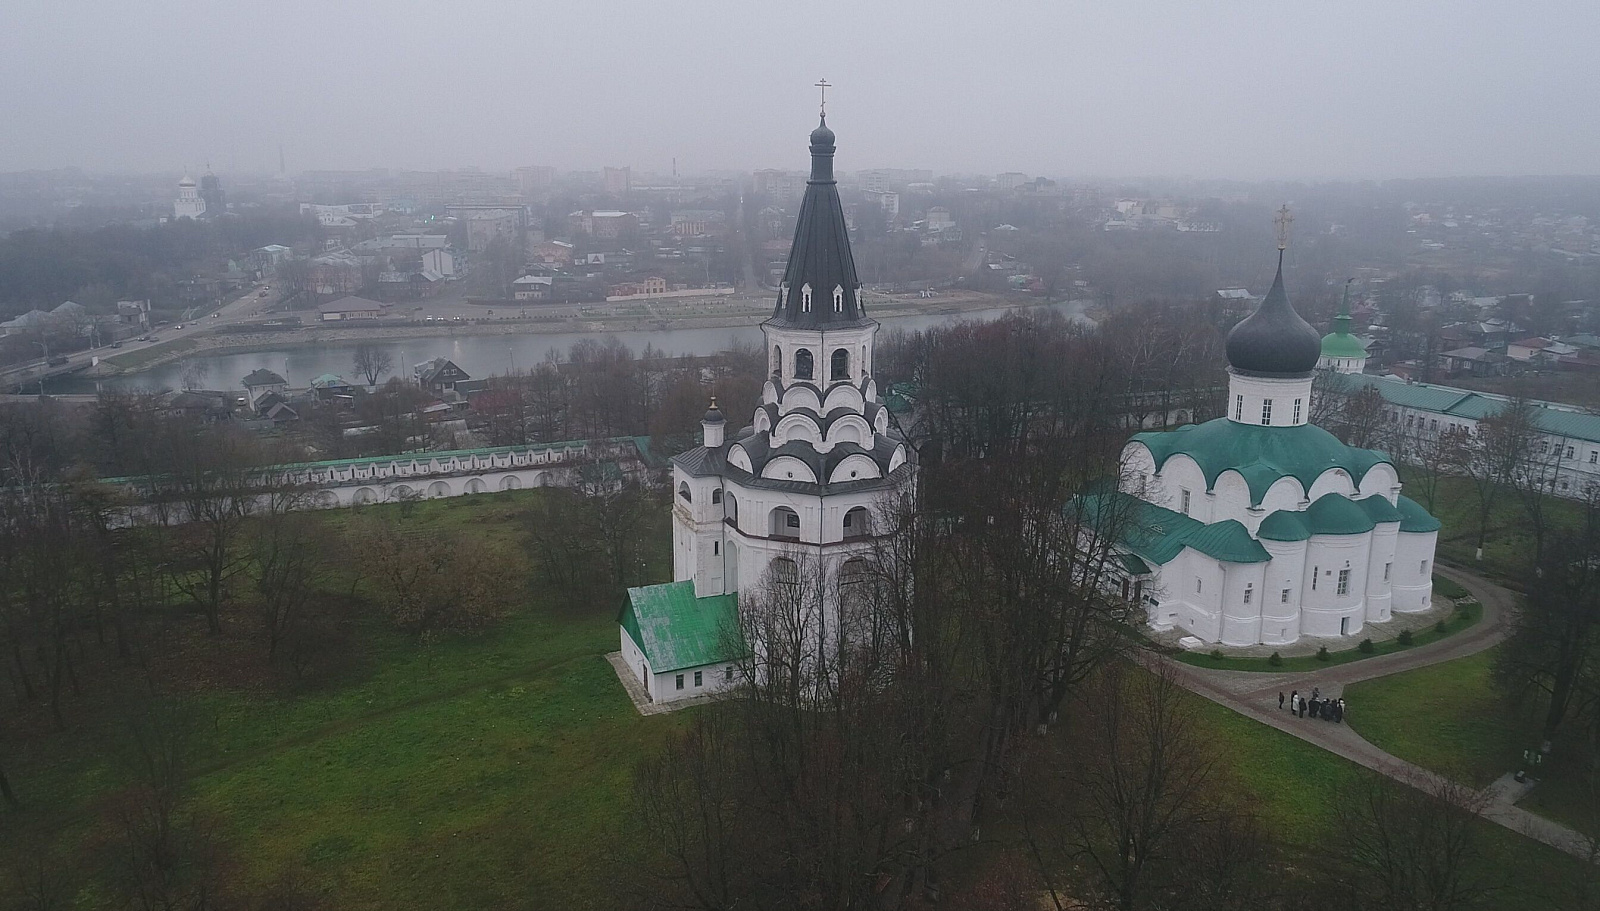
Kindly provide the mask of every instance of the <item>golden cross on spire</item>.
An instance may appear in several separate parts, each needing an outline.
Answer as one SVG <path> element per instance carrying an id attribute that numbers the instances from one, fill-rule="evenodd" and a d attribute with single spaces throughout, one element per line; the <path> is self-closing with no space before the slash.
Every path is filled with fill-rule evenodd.
<path id="1" fill-rule="evenodd" d="M 813 84 L 821 90 L 821 114 L 825 117 L 826 95 L 826 88 L 831 87 L 824 77 L 820 82 Z"/>
<path id="2" fill-rule="evenodd" d="M 1279 251 L 1287 249 L 1290 230 L 1293 218 L 1286 203 L 1278 211 L 1274 219 Z"/>

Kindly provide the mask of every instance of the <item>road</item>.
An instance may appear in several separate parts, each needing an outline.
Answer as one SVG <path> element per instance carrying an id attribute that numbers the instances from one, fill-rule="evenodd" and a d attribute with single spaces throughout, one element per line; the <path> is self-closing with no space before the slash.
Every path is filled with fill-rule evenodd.
<path id="1" fill-rule="evenodd" d="M 1339 697 L 1347 685 L 1469 656 L 1499 644 L 1507 636 L 1507 619 L 1514 597 L 1508 590 L 1468 573 L 1440 565 L 1436 571 L 1466 587 L 1484 606 L 1481 622 L 1463 632 L 1416 648 L 1309 672 L 1271 673 L 1206 669 L 1174 662 L 1170 664 L 1183 686 L 1210 700 L 1408 785 L 1445 781 L 1442 776 L 1393 756 L 1360 736 L 1350 725 L 1296 717 L 1278 707 L 1277 694 L 1319 688 L 1323 696 Z M 1486 789 L 1486 819 L 1575 856 L 1590 858 L 1590 843 L 1580 833 L 1519 808 L 1514 804 L 1529 788 L 1513 783 L 1509 774 Z M 1360 712 L 1360 705 L 1349 706 L 1351 714 Z"/>
<path id="2" fill-rule="evenodd" d="M 38 381 L 41 377 L 70 372 L 90 366 L 96 358 L 104 358 L 149 348 L 194 336 L 217 331 L 262 318 L 265 311 L 276 309 L 281 301 L 281 291 L 270 289 L 266 297 L 260 296 L 264 285 L 251 285 L 239 298 L 226 303 L 212 314 L 154 330 L 151 341 L 142 341 L 137 338 L 124 339 L 116 350 L 107 345 L 66 355 L 67 363 L 48 368 L 37 361 L 0 371 L 0 383 L 6 386 L 27 384 Z"/>

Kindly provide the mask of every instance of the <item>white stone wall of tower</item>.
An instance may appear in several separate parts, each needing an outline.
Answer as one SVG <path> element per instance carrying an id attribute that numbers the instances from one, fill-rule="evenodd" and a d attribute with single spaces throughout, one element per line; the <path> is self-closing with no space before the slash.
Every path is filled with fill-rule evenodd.
<path id="1" fill-rule="evenodd" d="M 1281 541 L 1263 540 L 1262 545 L 1273 558 L 1264 571 L 1265 580 L 1261 611 L 1262 615 L 1260 642 L 1264 644 L 1289 644 L 1300 637 L 1301 610 L 1307 565 L 1306 558 L 1308 541 Z M 1284 599 L 1284 591 L 1288 591 L 1288 600 Z"/>
<path id="2" fill-rule="evenodd" d="M 1431 605 L 1433 563 L 1437 540 L 1437 532 L 1401 532 L 1397 536 L 1394 569 L 1392 573 L 1392 610 L 1398 613 L 1426 611 Z"/>
<path id="3" fill-rule="evenodd" d="M 1377 523 L 1371 534 L 1366 582 L 1366 621 L 1376 623 L 1386 622 L 1391 619 L 1392 605 L 1392 578 L 1398 541 L 1399 521 Z"/>
<path id="4" fill-rule="evenodd" d="M 1312 377 L 1276 378 L 1252 376 L 1230 370 L 1227 418 L 1236 422 L 1254 425 L 1280 427 L 1304 425 L 1309 422 L 1312 382 Z M 1263 422 L 1264 404 L 1267 400 L 1272 402 L 1269 420 Z M 1300 405 L 1297 416 L 1295 405 L 1297 400 Z"/>
<path id="5" fill-rule="evenodd" d="M 769 375 L 776 373 L 785 386 L 797 381 L 814 383 L 820 387 L 833 382 L 831 372 L 832 358 L 835 351 L 845 350 L 849 363 L 849 379 L 853 384 L 872 374 L 873 346 L 877 324 L 870 322 L 858 327 L 819 330 L 786 328 L 763 325 Z M 812 357 L 813 371 L 810 379 L 801 379 L 796 374 L 797 354 L 802 350 L 808 351 Z"/>

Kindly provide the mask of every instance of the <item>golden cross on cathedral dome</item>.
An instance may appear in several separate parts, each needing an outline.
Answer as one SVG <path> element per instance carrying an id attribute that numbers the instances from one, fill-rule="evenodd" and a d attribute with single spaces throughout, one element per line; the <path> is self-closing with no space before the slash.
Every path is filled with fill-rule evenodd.
<path id="1" fill-rule="evenodd" d="M 821 90 L 821 114 L 825 117 L 826 109 L 826 88 L 832 87 L 824 78 L 818 81 L 820 82 L 813 84 Z"/>
<path id="2" fill-rule="evenodd" d="M 1286 203 L 1278 210 L 1274 219 L 1276 229 L 1278 248 L 1281 252 L 1287 248 L 1293 217 Z"/>

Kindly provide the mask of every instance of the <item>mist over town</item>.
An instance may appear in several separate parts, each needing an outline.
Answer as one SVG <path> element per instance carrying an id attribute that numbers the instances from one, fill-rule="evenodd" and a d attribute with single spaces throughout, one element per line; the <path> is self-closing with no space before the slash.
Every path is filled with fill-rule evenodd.
<path id="1" fill-rule="evenodd" d="M 1582 3 L 1066 4 L 980 9 L 958 4 L 215 4 L 15 8 L 0 42 L 0 494 L 0 909 L 933 909 L 1429 909 L 1591 909 L 1600 886 L 1600 142 L 1596 7 Z"/>

